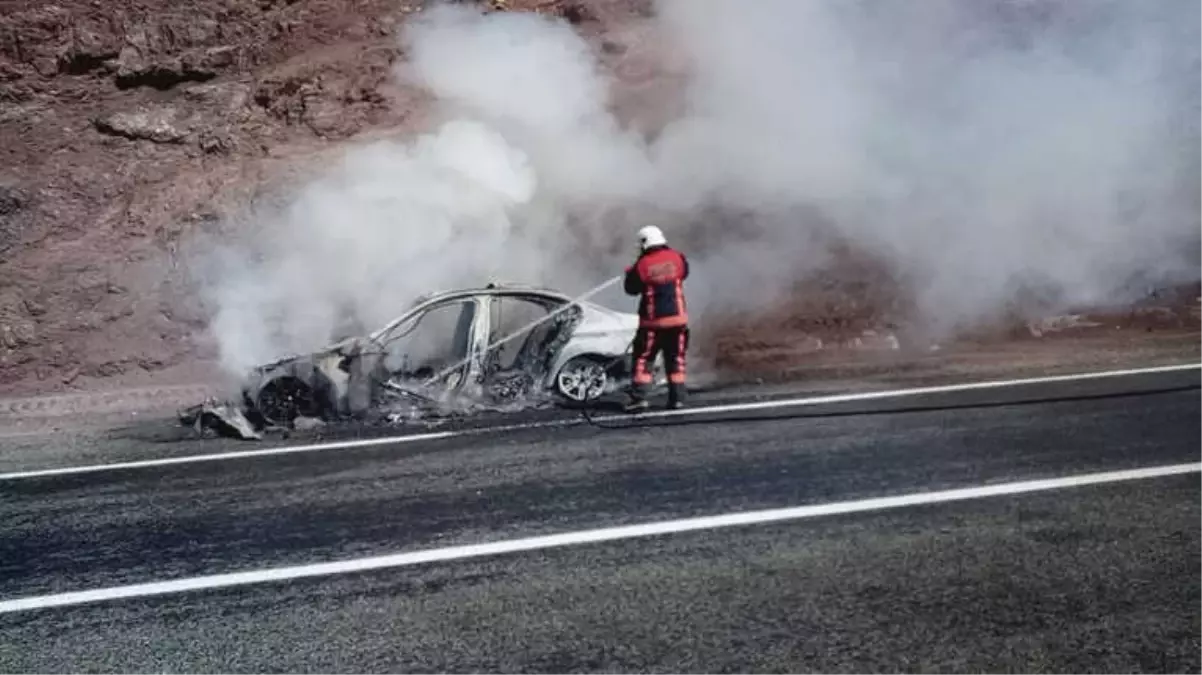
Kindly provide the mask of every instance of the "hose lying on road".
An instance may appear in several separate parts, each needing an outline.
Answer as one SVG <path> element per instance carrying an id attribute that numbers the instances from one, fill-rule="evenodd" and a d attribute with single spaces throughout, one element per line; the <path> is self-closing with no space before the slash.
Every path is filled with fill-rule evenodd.
<path id="1" fill-rule="evenodd" d="M 616 430 L 636 428 L 743 422 L 766 422 L 792 419 L 815 418 L 861 417 L 878 415 L 994 408 L 999 407 L 1113 399 L 1194 391 L 1202 389 L 1202 382 L 1190 384 L 1114 392 L 1087 394 L 1066 394 L 1055 396 L 1044 396 L 1015 400 L 986 401 L 946 404 L 924 404 L 873 410 L 853 410 L 818 412 L 795 411 L 765 415 L 732 415 L 712 417 L 675 417 L 672 412 L 656 412 L 654 417 L 648 419 L 642 414 L 632 414 L 627 422 L 615 424 L 606 424 L 594 417 L 587 391 L 581 410 L 582 416 L 586 423 L 599 429 Z"/>
<path id="2" fill-rule="evenodd" d="M 633 348 L 634 340 L 632 339 L 622 354 L 609 360 L 601 367 L 597 369 L 594 379 L 586 384 L 584 388 L 584 397 L 581 403 L 581 412 L 583 417 L 588 424 L 601 428 L 622 428 L 622 426 L 614 427 L 608 427 L 600 423 L 593 418 L 590 410 L 594 402 L 600 402 L 600 398 L 605 393 L 603 388 L 595 398 L 590 396 L 593 384 L 599 380 L 603 381 L 602 376 L 619 361 L 628 358 L 628 354 Z"/>

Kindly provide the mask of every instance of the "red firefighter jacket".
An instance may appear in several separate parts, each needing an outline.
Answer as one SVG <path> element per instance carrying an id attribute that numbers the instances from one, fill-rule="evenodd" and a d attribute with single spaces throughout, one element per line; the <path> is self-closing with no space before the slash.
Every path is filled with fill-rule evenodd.
<path id="1" fill-rule="evenodd" d="M 640 325 L 649 328 L 664 328 L 684 326 L 688 323 L 687 309 L 682 284 L 689 276 L 689 264 L 685 255 L 667 246 L 656 246 L 648 249 L 642 253 L 636 262 L 625 270 L 624 290 L 627 294 L 640 297 L 639 306 Z"/>

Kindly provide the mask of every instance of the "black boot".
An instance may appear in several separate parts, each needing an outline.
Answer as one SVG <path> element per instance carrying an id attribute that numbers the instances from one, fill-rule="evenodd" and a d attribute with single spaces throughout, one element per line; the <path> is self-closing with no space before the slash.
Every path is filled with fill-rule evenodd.
<path id="1" fill-rule="evenodd" d="M 628 390 L 629 402 L 624 406 L 624 411 L 629 413 L 640 412 L 646 410 L 650 407 L 646 397 L 646 393 L 645 388 L 638 386 L 633 386 Z"/>
<path id="2" fill-rule="evenodd" d="M 668 409 L 679 409 L 685 407 L 687 399 L 687 391 L 684 384 L 669 383 Z"/>

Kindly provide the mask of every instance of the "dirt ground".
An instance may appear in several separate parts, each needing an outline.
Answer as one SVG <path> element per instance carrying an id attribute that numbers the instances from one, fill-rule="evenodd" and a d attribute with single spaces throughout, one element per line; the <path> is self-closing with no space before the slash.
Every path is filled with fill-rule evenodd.
<path id="1" fill-rule="evenodd" d="M 346 141 L 420 130 L 426 103 L 422 93 L 397 86 L 390 69 L 401 55 L 394 36 L 397 25 L 427 4 L 419 0 L 202 0 L 186 4 L 163 0 L 0 0 L 0 397 L 51 395 L 42 406 L 59 410 L 73 399 L 104 408 L 104 396 L 70 399 L 74 393 L 113 391 L 112 404 L 123 410 L 134 401 L 163 404 L 210 386 L 212 350 L 202 338 L 206 317 L 180 271 L 179 248 L 186 235 L 215 226 L 283 180 L 302 174 Z M 1042 345 L 1102 335 L 1139 341 L 1164 334 L 1185 340 L 1189 357 L 1196 358 L 1199 287 L 1173 289 L 1137 307 L 1099 316 L 1048 322 L 1004 321 L 961 338 L 956 346 L 934 345 L 906 331 L 897 303 L 870 268 L 850 264 L 819 279 L 802 280 L 791 296 L 770 312 L 718 318 L 699 331 L 697 352 L 712 370 L 732 378 L 779 377 L 829 361 L 869 363 L 970 349 L 1023 354 Z M 516 0 L 478 3 L 503 11 L 532 10 L 562 15 L 600 45 L 606 64 L 622 84 L 613 105 L 632 126 L 652 131 L 671 107 L 663 102 L 674 83 L 660 72 L 651 53 L 621 29 L 650 12 L 650 0 Z M 33 413 L 38 404 L 23 398 L 7 411 Z"/>

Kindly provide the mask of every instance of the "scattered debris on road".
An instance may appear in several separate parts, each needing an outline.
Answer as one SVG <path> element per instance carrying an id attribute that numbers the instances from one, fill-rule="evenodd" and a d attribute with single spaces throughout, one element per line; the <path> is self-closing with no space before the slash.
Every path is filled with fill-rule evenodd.
<path id="1" fill-rule="evenodd" d="M 237 407 L 229 404 L 210 400 L 180 412 L 179 419 L 183 425 L 194 428 L 198 434 L 203 436 L 206 430 L 211 430 L 221 436 L 249 440 L 261 440 L 263 436 Z"/>

